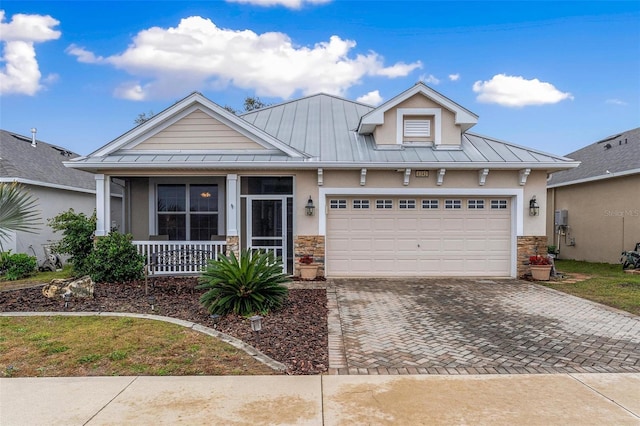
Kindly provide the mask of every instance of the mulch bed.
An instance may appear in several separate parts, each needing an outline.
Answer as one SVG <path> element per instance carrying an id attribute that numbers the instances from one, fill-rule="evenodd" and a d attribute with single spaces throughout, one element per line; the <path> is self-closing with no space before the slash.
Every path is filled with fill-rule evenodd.
<path id="1" fill-rule="evenodd" d="M 220 318 L 215 328 L 255 347 L 263 353 L 287 366 L 287 374 L 300 375 L 320 374 L 328 370 L 327 292 L 323 289 L 290 289 L 288 299 L 282 308 L 265 316 L 259 338 L 251 329 L 249 319 L 235 315 L 228 315 Z M 41 287 L 6 291 L 0 292 L 0 312 L 33 312 L 56 311 L 83 312 L 119 312 L 156 314 L 189 321 L 213 328 L 214 323 L 208 312 L 198 302 L 203 290 L 195 289 L 197 278 L 158 278 L 155 287 L 149 291 L 155 296 L 153 311 L 144 290 L 144 281 L 103 284 L 97 282 L 93 299 L 72 298 L 66 309 L 62 298 L 50 299 L 43 296 Z"/>

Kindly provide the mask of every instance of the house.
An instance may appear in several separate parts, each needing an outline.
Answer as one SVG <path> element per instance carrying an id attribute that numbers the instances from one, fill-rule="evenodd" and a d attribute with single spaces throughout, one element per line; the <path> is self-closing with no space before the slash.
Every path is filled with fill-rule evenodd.
<path id="1" fill-rule="evenodd" d="M 1 242 L 4 250 L 10 250 L 14 253 L 24 253 L 37 257 L 39 264 L 45 260 L 43 246 L 61 238 L 61 234 L 56 234 L 45 222 L 72 207 L 75 211 L 91 215 L 95 209 L 96 189 L 94 174 L 65 167 L 63 162 L 79 156 L 64 148 L 49 144 L 36 139 L 36 132 L 34 128 L 31 137 L 21 135 L 0 129 L 0 182 L 18 182 L 26 189 L 36 201 L 41 214 L 42 224 L 35 233 L 13 232 L 10 240 Z M 111 191 L 113 198 L 113 211 L 110 211 L 110 217 L 116 227 L 121 223 L 122 213 L 122 191 L 118 189 L 115 179 Z"/>
<path id="2" fill-rule="evenodd" d="M 620 263 L 621 251 L 632 250 L 640 240 L 640 127 L 605 138 L 567 155 L 581 162 L 579 167 L 569 170 L 554 172 L 548 182 L 547 233 L 549 243 L 557 246 L 560 258 L 609 263 Z"/>
<path id="3" fill-rule="evenodd" d="M 145 255 L 160 245 L 152 241 L 162 237 L 176 244 L 194 243 L 235 252 L 245 248 L 273 250 L 282 258 L 287 273 L 297 273 L 299 258 L 310 253 L 326 277 L 359 276 L 482 276 L 514 277 L 525 272 L 527 256 L 546 249 L 545 221 L 547 173 L 578 166 L 578 162 L 472 133 L 468 130 L 477 123 L 478 116 L 420 82 L 377 108 L 326 94 L 313 95 L 236 116 L 198 93 L 194 93 L 85 157 L 65 162 L 68 167 L 96 173 L 98 225 L 97 236 L 107 233 L 109 221 L 108 182 L 116 178 L 125 182 L 125 230 L 131 233 Z M 530 202 L 539 205 L 540 216 L 530 216 Z"/>

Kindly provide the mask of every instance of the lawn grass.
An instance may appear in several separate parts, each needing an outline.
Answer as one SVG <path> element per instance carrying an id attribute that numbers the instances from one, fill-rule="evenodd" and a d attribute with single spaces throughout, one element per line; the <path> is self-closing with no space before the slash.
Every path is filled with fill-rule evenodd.
<path id="1" fill-rule="evenodd" d="M 589 275 L 586 280 L 575 283 L 566 283 L 561 280 L 559 281 L 539 282 L 543 285 L 567 293 L 629 312 L 636 315 L 640 315 L 640 275 L 629 274 L 624 272 L 620 264 L 593 263 L 569 260 L 556 260 L 556 269 L 570 278 L 576 274 Z"/>
<path id="2" fill-rule="evenodd" d="M 175 375 L 268 375 L 276 372 L 243 351 L 214 338 L 174 324 L 151 320 L 122 317 L 73 317 L 51 316 L 47 317 L 0 317 L 0 377 L 58 377 L 81 376 L 125 376 L 148 375 L 152 376 Z"/>
<path id="3" fill-rule="evenodd" d="M 65 265 L 62 270 L 56 271 L 48 271 L 40 272 L 40 271 L 29 277 L 18 280 L 12 280 L 14 281 L 7 280 L 2 276 L 0 276 L 0 290 L 14 288 L 20 286 L 31 284 L 49 283 L 52 279 L 65 279 L 73 277 L 73 270 L 71 265 Z"/>

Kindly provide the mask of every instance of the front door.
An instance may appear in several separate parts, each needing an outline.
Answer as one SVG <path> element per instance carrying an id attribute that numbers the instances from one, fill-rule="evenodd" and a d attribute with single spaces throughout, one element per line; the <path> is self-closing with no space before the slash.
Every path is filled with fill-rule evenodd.
<path id="1" fill-rule="evenodd" d="M 285 206 L 286 201 L 286 197 L 248 197 L 249 207 L 247 214 L 247 228 L 249 237 L 248 241 L 249 249 L 271 251 L 278 257 L 284 258 L 283 264 L 286 273 L 287 265 L 286 257 L 287 249 L 287 218 Z"/>

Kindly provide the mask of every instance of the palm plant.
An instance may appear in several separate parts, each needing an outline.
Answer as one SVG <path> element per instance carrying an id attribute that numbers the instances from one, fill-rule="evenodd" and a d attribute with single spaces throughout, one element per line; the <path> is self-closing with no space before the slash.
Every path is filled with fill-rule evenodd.
<path id="1" fill-rule="evenodd" d="M 27 193 L 20 184 L 15 182 L 11 183 L 0 183 L 0 252 L 2 249 L 2 240 L 8 240 L 11 231 L 19 231 L 35 233 L 35 229 L 41 224 L 36 200 L 31 194 Z"/>
<path id="2" fill-rule="evenodd" d="M 249 250 L 244 250 L 238 259 L 233 252 L 228 256 L 222 256 L 217 260 L 212 260 L 200 279 L 200 285 L 196 288 L 209 290 L 200 297 L 200 303 L 212 314 L 221 314 L 234 313 L 245 316 L 257 313 L 264 313 L 282 306 L 288 294 L 288 289 L 283 284 L 290 281 L 289 277 L 283 272 L 281 258 L 276 258 L 272 252 L 253 252 Z"/>

